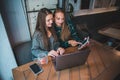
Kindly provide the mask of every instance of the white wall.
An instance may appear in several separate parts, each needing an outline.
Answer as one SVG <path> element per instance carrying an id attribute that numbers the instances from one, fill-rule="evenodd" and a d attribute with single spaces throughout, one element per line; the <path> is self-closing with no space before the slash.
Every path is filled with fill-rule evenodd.
<path id="1" fill-rule="evenodd" d="M 18 44 L 26 41 L 29 41 L 30 39 L 29 26 L 28 28 L 27 20 L 25 15 L 23 6 L 22 5 L 22 0 L 2 0 L 1 2 L 2 8 L 1 12 L 2 12 L 3 21 L 5 25 L 6 29 L 10 42 L 12 46 L 13 47 Z"/>
<path id="2" fill-rule="evenodd" d="M 4 25 L 1 17 L 1 13 L 0 15 L 0 80 L 12 80 L 12 69 L 16 67 L 17 67 L 17 65 L 12 51 L 8 38 Z"/>

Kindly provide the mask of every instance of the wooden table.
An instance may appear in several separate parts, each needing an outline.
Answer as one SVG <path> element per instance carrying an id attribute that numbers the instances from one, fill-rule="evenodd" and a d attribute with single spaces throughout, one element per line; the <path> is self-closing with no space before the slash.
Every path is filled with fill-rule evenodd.
<path id="1" fill-rule="evenodd" d="M 71 68 L 60 71 L 57 71 L 55 70 L 53 65 L 51 61 L 46 65 L 44 65 L 42 66 L 44 70 L 44 72 L 43 72 L 36 77 L 33 74 L 29 68 L 29 65 L 33 64 L 35 62 L 31 62 L 27 64 L 23 65 L 13 69 L 13 72 L 14 80 L 113 80 L 117 74 L 118 75 L 120 72 L 120 56 L 115 55 L 116 51 L 111 50 L 110 48 L 106 47 L 95 41 L 92 41 L 90 47 L 91 51 L 86 63 L 85 65 L 84 63 L 84 65 Z M 119 51 L 118 53 L 120 53 Z"/>
<path id="2" fill-rule="evenodd" d="M 114 38 L 120 40 L 120 29 L 119 28 L 107 27 L 108 28 L 104 28 L 98 31 L 98 33 L 99 33 L 106 36 Z"/>

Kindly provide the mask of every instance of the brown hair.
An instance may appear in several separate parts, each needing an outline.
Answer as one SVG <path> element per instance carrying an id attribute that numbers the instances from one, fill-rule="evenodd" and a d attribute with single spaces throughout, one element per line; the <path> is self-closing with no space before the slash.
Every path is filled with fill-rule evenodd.
<path id="1" fill-rule="evenodd" d="M 54 12 L 54 16 L 53 14 L 54 18 L 55 18 L 56 13 L 59 13 L 60 12 L 64 14 L 64 21 L 62 25 L 61 38 L 61 40 L 65 41 L 70 39 L 70 33 L 68 25 L 67 26 L 65 19 L 66 21 L 65 16 L 65 14 L 63 10 L 58 8 L 58 10 L 57 8 Z"/>
<path id="2" fill-rule="evenodd" d="M 52 13 L 49 9 L 45 8 L 42 8 L 39 12 L 38 14 L 36 26 L 36 30 L 40 31 L 42 33 L 43 37 L 44 46 L 48 51 L 50 49 L 49 45 L 49 41 L 46 28 L 46 17 L 48 14 L 52 14 Z M 57 39 L 57 35 L 56 37 L 55 32 L 53 28 L 54 27 L 49 27 L 51 28 L 48 28 L 52 34 L 56 42 Z"/>

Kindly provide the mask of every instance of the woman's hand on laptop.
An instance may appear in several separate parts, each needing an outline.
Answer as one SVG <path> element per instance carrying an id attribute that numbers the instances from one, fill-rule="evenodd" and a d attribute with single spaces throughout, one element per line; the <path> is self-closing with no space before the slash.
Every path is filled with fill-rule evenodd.
<path id="1" fill-rule="evenodd" d="M 58 56 L 58 55 L 57 51 L 53 50 L 52 50 L 48 52 L 48 56 L 50 56 L 54 57 Z"/>
<path id="2" fill-rule="evenodd" d="M 57 53 L 61 55 L 63 55 L 63 54 L 65 51 L 65 49 L 61 47 L 60 46 L 57 50 Z"/>

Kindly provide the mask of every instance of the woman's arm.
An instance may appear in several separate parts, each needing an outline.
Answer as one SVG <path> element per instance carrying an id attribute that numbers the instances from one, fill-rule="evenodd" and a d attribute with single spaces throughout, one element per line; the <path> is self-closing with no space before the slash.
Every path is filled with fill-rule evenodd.
<path id="1" fill-rule="evenodd" d="M 68 23 L 69 31 L 70 29 L 71 36 L 73 39 L 74 40 L 82 42 L 81 41 L 83 40 L 79 38 L 77 33 L 75 29 L 75 25 L 70 21 L 66 22 Z"/>
<path id="2" fill-rule="evenodd" d="M 60 42 L 56 41 L 55 43 L 54 41 L 54 50 L 56 51 L 58 55 L 62 55 L 65 51 L 65 49 L 60 46 Z"/>
<path id="3" fill-rule="evenodd" d="M 77 41 L 80 41 L 80 38 L 79 38 L 77 33 L 73 24 L 69 24 L 69 28 L 71 33 L 72 38 Z"/>
<path id="4" fill-rule="evenodd" d="M 68 42 L 69 41 L 64 41 L 60 40 L 59 42 L 61 43 L 60 46 L 64 48 L 67 48 L 71 46 Z"/>
<path id="5" fill-rule="evenodd" d="M 32 54 L 35 58 L 36 57 L 41 53 L 48 54 L 48 51 L 42 48 L 45 46 L 43 44 L 42 37 L 41 37 L 39 32 L 35 32 L 32 40 L 32 50 L 31 48 Z"/>

